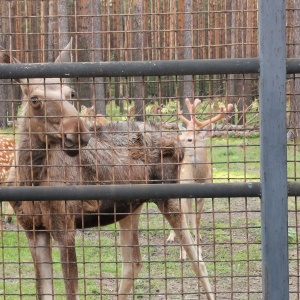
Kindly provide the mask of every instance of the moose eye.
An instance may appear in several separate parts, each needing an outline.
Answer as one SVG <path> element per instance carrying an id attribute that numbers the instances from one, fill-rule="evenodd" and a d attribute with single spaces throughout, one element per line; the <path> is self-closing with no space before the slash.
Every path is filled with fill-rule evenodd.
<path id="1" fill-rule="evenodd" d="M 41 102 L 37 96 L 32 96 L 30 99 L 33 107 L 38 108 L 41 106 Z"/>

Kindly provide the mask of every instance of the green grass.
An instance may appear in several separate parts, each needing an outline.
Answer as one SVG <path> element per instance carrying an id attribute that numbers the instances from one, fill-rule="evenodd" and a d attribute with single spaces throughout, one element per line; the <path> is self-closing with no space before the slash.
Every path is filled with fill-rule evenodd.
<path id="1" fill-rule="evenodd" d="M 211 155 L 211 159 L 213 166 L 213 174 L 214 182 L 224 182 L 247 181 L 259 181 L 260 177 L 260 171 L 259 167 L 260 157 L 259 137 L 242 139 L 244 138 L 224 138 L 214 138 L 211 140 L 212 146 Z M 287 163 L 288 179 L 293 180 L 298 179 L 300 175 L 299 164 L 297 163 L 300 159 L 300 151 L 298 147 L 289 143 L 287 149 Z"/>
<path id="2" fill-rule="evenodd" d="M 246 291 L 247 277 L 256 278 L 260 283 L 261 269 L 261 244 L 260 200 L 255 198 L 234 198 L 230 199 L 207 199 L 203 213 L 201 231 L 203 238 L 203 254 L 212 284 L 218 293 L 230 292 L 232 285 Z M 181 293 L 191 294 L 191 300 L 198 292 L 198 286 L 189 261 L 183 262 L 178 260 L 180 247 L 177 243 L 171 244 L 165 243 L 169 233 L 169 226 L 164 220 L 154 204 L 149 204 L 148 208 L 144 207 L 139 229 L 143 267 L 139 277 L 135 282 L 134 299 L 164 299 L 162 295 L 168 294 L 168 299 L 183 299 Z M 78 231 L 76 239 L 78 263 L 80 278 L 79 290 L 88 300 L 99 299 L 107 300 L 114 299 L 121 274 L 121 249 L 118 242 L 118 227 L 113 225 L 102 228 L 99 234 L 97 228 L 82 232 Z M 260 176 L 259 163 L 260 155 L 259 138 L 231 138 L 214 138 L 208 141 L 210 155 L 212 161 L 214 182 L 234 182 L 259 181 Z M 19 294 L 23 295 L 22 299 L 32 299 L 35 292 L 34 271 L 31 257 L 23 231 L 5 230 L 0 240 L 0 296 L 5 293 L 7 300 L 20 299 Z M 300 204 L 298 199 L 290 198 L 288 203 L 289 211 L 289 249 L 292 254 L 298 248 L 299 234 L 296 212 Z M 53 251 L 53 262 L 56 299 L 64 299 L 64 293 L 58 249 L 54 244 Z M 299 167 L 294 161 L 300 162 L 300 153 L 296 146 L 288 145 L 288 177 L 292 180 L 299 177 Z M 240 293 L 236 298 L 243 299 L 257 299 L 257 295 L 248 298 Z M 254 286 L 260 291 L 261 286 L 255 282 Z M 248 289 L 252 289 L 251 278 Z M 148 297 L 147 293 L 152 293 L 153 297 Z"/>
<path id="3" fill-rule="evenodd" d="M 14 132 L 14 129 L 11 127 L 7 127 L 9 128 L 1 129 L 0 130 L 0 134 L 6 134 L 4 135 L 12 136 Z"/>
<path id="4" fill-rule="evenodd" d="M 259 138 L 247 138 L 245 141 L 241 138 L 213 138 L 212 142 L 211 159 L 213 167 L 213 174 L 214 182 L 226 182 L 249 181 L 259 181 Z"/>

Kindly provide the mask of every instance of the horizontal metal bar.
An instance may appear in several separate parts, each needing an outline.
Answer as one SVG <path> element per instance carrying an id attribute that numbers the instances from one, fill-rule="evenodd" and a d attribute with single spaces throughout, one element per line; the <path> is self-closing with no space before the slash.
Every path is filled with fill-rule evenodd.
<path id="1" fill-rule="evenodd" d="M 300 183 L 298 182 L 288 182 L 288 196 L 300 196 Z"/>
<path id="2" fill-rule="evenodd" d="M 86 77 L 115 77 L 138 76 L 159 76 L 182 75 L 201 75 L 224 74 L 240 74 L 259 73 L 259 58 L 242 58 L 240 59 L 219 59 L 189 60 L 155 61 L 144 61 L 126 62 L 122 61 L 116 62 L 103 62 L 87 63 L 89 62 L 54 64 L 55 63 L 37 64 L 0 64 L 0 79 L 38 78 L 63 78 Z M 290 74 L 300 73 L 300 59 L 287 59 L 287 73 Z"/>
<path id="3" fill-rule="evenodd" d="M 289 58 L 291 59 L 287 59 L 286 64 L 287 74 L 295 74 L 300 73 L 300 59 L 299 59 Z"/>
<path id="4" fill-rule="evenodd" d="M 109 200 L 116 199 L 120 200 L 139 199 L 152 199 L 175 198 L 201 198 L 224 197 L 260 197 L 260 183 L 216 183 L 212 184 L 175 184 L 153 185 L 149 184 L 133 185 L 127 185 L 77 186 L 19 187 L 0 187 L 0 201 L 38 201 L 61 200 Z"/>
<path id="5" fill-rule="evenodd" d="M 141 76 L 159 76 L 182 75 L 207 75 L 220 73 L 225 74 L 259 73 L 259 62 L 258 58 L 244 58 L 242 59 L 230 59 L 178 60 L 156 61 L 139 61 L 127 62 L 123 61 L 115 62 L 98 62 L 92 63 L 88 62 L 53 64 L 55 63 L 37 64 L 0 64 L 0 79 L 36 78 L 63 78 L 86 77 L 110 77 Z"/>
<path id="6" fill-rule="evenodd" d="M 153 185 L 149 184 L 133 185 L 110 185 L 94 186 L 90 185 L 86 186 L 71 186 L 15 187 L 0 187 L 0 202 L 5 201 L 40 201 L 63 200 L 105 200 L 118 199 L 122 200 L 137 199 L 150 199 L 173 198 L 213 198 L 230 197 L 234 198 L 239 197 L 261 197 L 261 185 L 259 182 L 237 183 L 187 184 L 175 184 Z M 288 196 L 300 196 L 300 183 L 296 182 L 288 182 Z"/>

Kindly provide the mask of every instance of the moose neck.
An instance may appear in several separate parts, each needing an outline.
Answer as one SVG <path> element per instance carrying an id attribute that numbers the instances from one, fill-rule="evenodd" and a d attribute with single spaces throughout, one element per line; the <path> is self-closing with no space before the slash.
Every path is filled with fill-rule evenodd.
<path id="1" fill-rule="evenodd" d="M 17 154 L 18 176 L 20 181 L 20 185 L 27 186 L 35 185 L 39 185 L 38 181 L 44 177 L 46 170 L 45 166 L 47 156 L 46 143 L 41 140 L 38 134 L 32 133 L 30 129 L 30 121 L 26 118 L 21 121 L 19 128 L 19 140 L 17 145 L 18 155 Z"/>

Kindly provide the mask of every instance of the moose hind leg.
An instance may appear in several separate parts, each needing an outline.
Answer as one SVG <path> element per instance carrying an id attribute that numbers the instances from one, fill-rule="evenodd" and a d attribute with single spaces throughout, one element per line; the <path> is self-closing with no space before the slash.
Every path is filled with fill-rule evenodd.
<path id="1" fill-rule="evenodd" d="M 119 222 L 120 226 L 120 242 L 122 249 L 122 273 L 121 282 L 118 293 L 118 300 L 123 300 L 127 299 L 129 294 L 133 288 L 134 284 L 134 280 L 138 275 L 142 267 L 138 233 L 139 216 L 142 207 L 140 207 L 131 214 Z"/>
<path id="2" fill-rule="evenodd" d="M 53 292 L 53 276 L 52 261 L 50 245 L 50 236 L 49 232 L 35 231 L 27 231 L 26 233 L 28 241 L 35 268 L 36 278 L 37 299 L 42 300 L 50 300 L 54 299 Z"/>
<path id="3" fill-rule="evenodd" d="M 202 257 L 201 250 L 201 246 L 197 247 L 194 241 L 188 228 L 185 216 L 180 211 L 179 199 L 175 200 L 175 199 L 162 202 L 157 201 L 157 206 L 169 223 L 175 232 L 177 237 L 184 248 L 187 254 L 191 261 L 193 270 L 201 283 L 208 299 L 213 300 L 214 296 L 212 292 L 211 286 L 208 279 L 208 275 L 206 267 Z"/>

